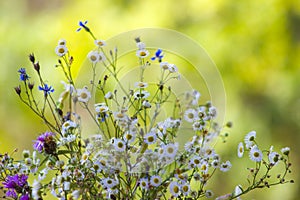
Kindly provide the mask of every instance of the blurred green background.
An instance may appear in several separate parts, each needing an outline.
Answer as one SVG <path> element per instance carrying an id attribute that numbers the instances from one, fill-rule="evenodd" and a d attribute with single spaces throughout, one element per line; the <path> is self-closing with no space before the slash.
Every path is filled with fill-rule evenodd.
<path id="1" fill-rule="evenodd" d="M 83 1 L 75 0 L 53 0 L 49 1 L 41 0 L 1 0 L 0 5 L 0 59 L 1 63 L 0 82 L 0 118 L 1 122 L 0 131 L 0 152 L 12 152 L 15 147 L 20 149 L 31 148 L 32 142 L 39 133 L 46 130 L 41 121 L 19 102 L 13 87 L 19 84 L 17 70 L 21 67 L 27 67 L 29 74 L 33 72 L 27 57 L 30 53 L 34 52 L 42 67 L 47 80 L 58 84 L 63 75 L 54 68 L 57 58 L 54 52 L 58 39 L 64 38 L 68 41 L 68 46 L 75 58 L 74 66 L 79 68 L 89 50 L 95 47 L 87 34 L 75 32 L 79 20 L 89 20 L 89 26 L 93 27 L 94 33 L 104 39 L 126 31 L 138 28 L 152 27 L 173 29 L 189 36 L 205 48 L 218 67 L 223 79 L 227 96 L 226 119 L 234 122 L 228 141 L 218 151 L 226 158 L 232 160 L 233 166 L 231 172 L 224 174 L 213 183 L 219 189 L 214 193 L 221 194 L 225 191 L 230 191 L 238 184 L 245 184 L 246 170 L 239 170 L 254 163 L 236 159 L 236 146 L 250 130 L 256 130 L 258 134 L 258 141 L 267 148 L 274 144 L 276 150 L 289 145 L 292 149 L 293 177 L 297 183 L 280 186 L 276 186 L 268 190 L 259 190 L 247 195 L 242 199 L 283 199 L 291 200 L 300 197 L 299 179 L 300 161 L 300 122 L 300 0 L 254 0 L 250 1 L 220 0 L 211 1 L 207 0 L 155 0 L 149 1 L 127 0 L 87 0 Z M 245 177 L 240 179 L 236 177 Z"/>

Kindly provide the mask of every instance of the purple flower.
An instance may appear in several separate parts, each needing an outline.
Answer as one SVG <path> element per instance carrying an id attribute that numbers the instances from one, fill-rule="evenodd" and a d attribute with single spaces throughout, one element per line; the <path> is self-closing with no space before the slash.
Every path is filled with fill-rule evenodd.
<path id="1" fill-rule="evenodd" d="M 52 92 L 54 92 L 54 88 L 53 90 L 52 86 L 48 86 L 47 84 L 44 84 L 44 86 L 45 87 L 39 86 L 39 90 L 44 91 L 44 95 L 45 97 Z"/>
<path id="2" fill-rule="evenodd" d="M 28 186 L 28 181 L 27 183 L 28 176 L 23 174 L 19 175 L 20 174 L 17 174 L 13 176 L 7 176 L 5 182 L 2 183 L 5 189 L 6 187 L 8 190 L 6 193 L 6 197 L 18 198 L 16 197 L 18 197 L 17 193 L 21 193 L 25 191 L 27 191 L 22 189 L 26 186 Z M 30 199 L 28 198 L 30 197 L 26 194 L 23 194 L 20 199 L 25 200 Z M 27 195 L 27 199 L 26 198 Z"/>
<path id="3" fill-rule="evenodd" d="M 29 79 L 30 77 L 27 75 L 26 70 L 25 68 L 21 68 L 17 71 L 20 73 L 20 79 L 21 81 L 25 81 Z"/>
<path id="4" fill-rule="evenodd" d="M 83 21 L 79 21 L 79 26 L 80 26 L 77 30 L 78 33 L 82 28 L 86 30 L 88 32 L 90 32 L 90 30 L 86 25 L 88 21 L 82 22 Z"/>
<path id="5" fill-rule="evenodd" d="M 21 196 L 20 199 L 21 200 L 29 200 L 29 195 L 27 194 L 25 194 Z"/>
<path id="6" fill-rule="evenodd" d="M 162 59 L 164 55 L 163 54 L 161 49 L 158 49 L 155 54 L 155 56 L 150 59 L 154 61 L 156 59 L 158 59 L 159 62 L 162 62 Z"/>
<path id="7" fill-rule="evenodd" d="M 45 142 L 51 140 L 52 140 L 52 136 L 54 136 L 54 133 L 50 132 L 46 132 L 44 133 L 39 136 L 38 135 L 37 141 L 36 139 L 34 145 L 33 143 L 33 148 L 41 153 L 43 151 Z"/>

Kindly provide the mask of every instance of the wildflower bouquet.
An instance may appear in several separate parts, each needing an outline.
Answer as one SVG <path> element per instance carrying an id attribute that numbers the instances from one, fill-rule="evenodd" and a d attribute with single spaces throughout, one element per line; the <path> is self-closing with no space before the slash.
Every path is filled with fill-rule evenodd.
<path id="1" fill-rule="evenodd" d="M 14 88 L 21 101 L 31 109 L 47 125 L 47 131 L 41 134 L 34 140 L 33 151 L 23 150 L 23 160 L 15 160 L 9 153 L 1 154 L 0 169 L 0 184 L 7 198 L 24 200 L 31 199 L 41 200 L 50 196 L 61 199 L 197 199 L 214 197 L 214 190 L 207 184 L 216 173 L 229 171 L 232 165 L 230 161 L 221 159 L 214 147 L 218 138 L 226 139 L 227 135 L 226 130 L 233 125 L 229 122 L 223 125 L 216 122 L 217 110 L 211 102 L 201 103 L 201 93 L 194 89 L 175 96 L 172 84 L 180 84 L 180 72 L 175 64 L 167 62 L 168 54 L 161 49 L 154 50 L 147 47 L 140 37 L 135 38 L 135 58 L 139 66 L 137 75 L 131 78 L 127 86 L 119 77 L 123 67 L 118 65 L 119 59 L 118 48 L 107 49 L 106 41 L 97 39 L 85 22 L 80 22 L 78 32 L 82 29 L 90 34 L 97 47 L 87 55 L 91 68 L 91 77 L 86 86 L 82 86 L 74 80 L 72 73 L 73 58 L 70 54 L 65 40 L 60 40 L 55 50 L 59 58 L 56 67 L 61 69 L 65 77 L 64 90 L 55 98 L 56 90 L 45 80 L 41 71 L 41 67 L 34 54 L 30 54 L 29 59 L 37 75 L 39 82 L 38 88 L 31 80 L 24 67 L 18 71 L 21 84 Z M 248 185 L 237 185 L 234 191 L 216 199 L 235 199 L 255 189 L 291 182 L 285 178 L 290 171 L 289 148 L 284 148 L 279 152 L 274 151 L 272 147 L 266 150 L 261 149 L 256 140 L 256 133 L 252 131 L 246 135 L 245 140 L 238 145 L 238 156 L 241 157 L 247 152 L 254 164 L 254 168 L 249 168 Z M 283 172 L 274 179 L 270 172 L 279 164 L 284 166 Z M 181 134 L 193 133 L 188 141 L 183 144 Z M 90 137 L 84 139 L 83 132 L 89 132 Z M 99 70 L 104 73 L 99 79 Z M 153 67 L 160 73 L 155 75 Z M 153 81 L 147 81 L 150 77 Z"/>

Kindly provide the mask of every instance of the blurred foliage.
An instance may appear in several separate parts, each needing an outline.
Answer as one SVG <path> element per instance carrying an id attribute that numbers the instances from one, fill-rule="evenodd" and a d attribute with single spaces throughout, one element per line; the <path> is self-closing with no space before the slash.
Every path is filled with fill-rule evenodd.
<path id="1" fill-rule="evenodd" d="M 42 0 L 2 0 L 0 4 L 0 54 L 1 66 L 0 91 L 1 95 L 0 108 L 0 118 L 1 122 L 0 133 L 0 150 L 12 152 L 15 147 L 22 149 L 31 147 L 33 139 L 45 129 L 39 119 L 20 103 L 12 88 L 18 84 L 17 70 L 21 67 L 30 67 L 27 57 L 33 51 L 41 64 L 43 72 L 49 81 L 57 82 L 56 87 L 63 87 L 58 83 L 62 76 L 59 71 L 55 70 L 56 58 L 54 51 L 58 39 L 65 38 L 75 58 L 75 74 L 85 59 L 87 52 L 94 47 L 92 42 L 86 34 L 79 34 L 75 32 L 78 20 L 89 20 L 89 24 L 97 35 L 104 39 L 119 33 L 133 29 L 147 27 L 156 27 L 173 29 L 188 35 L 204 47 L 217 65 L 223 78 L 227 96 L 226 119 L 234 121 L 234 125 L 227 143 L 220 150 L 236 164 L 236 146 L 246 133 L 253 129 L 258 131 L 258 140 L 267 146 L 276 145 L 280 148 L 286 145 L 291 147 L 292 151 L 293 172 L 296 183 L 252 193 L 244 199 L 296 199 L 300 195 L 299 184 L 300 151 L 298 147 L 300 143 L 300 94 L 299 90 L 300 80 L 300 1 L 296 0 L 241 1 L 227 0 L 184 0 L 147 1 L 129 0 L 89 0 L 81 1 L 67 0 L 63 1 L 59 0 L 46 1 Z M 240 181 L 234 179 L 241 166 L 237 164 L 227 176 L 215 182 L 220 186 L 220 192 L 231 190 Z M 242 171 L 240 175 L 247 176 Z"/>

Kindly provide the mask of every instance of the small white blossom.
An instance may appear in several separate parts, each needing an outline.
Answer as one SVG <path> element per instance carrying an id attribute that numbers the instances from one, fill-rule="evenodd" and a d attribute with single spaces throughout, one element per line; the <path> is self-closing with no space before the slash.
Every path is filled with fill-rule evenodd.
<path id="1" fill-rule="evenodd" d="M 172 182 L 171 182 L 169 186 L 171 194 L 173 195 L 171 196 L 178 197 L 181 193 L 181 188 L 178 182 L 174 181 Z"/>
<path id="2" fill-rule="evenodd" d="M 260 162 L 262 159 L 262 155 L 263 157 L 261 150 L 255 145 L 251 147 L 249 154 L 250 159 L 256 162 Z"/>
<path id="3" fill-rule="evenodd" d="M 67 47 L 64 45 L 59 45 L 55 48 L 55 52 L 59 57 L 63 57 L 68 51 Z"/>
<path id="4" fill-rule="evenodd" d="M 249 149 L 254 145 L 254 141 L 256 137 L 256 132 L 254 131 L 252 131 L 248 133 L 245 137 L 244 141 L 247 149 Z"/>
<path id="5" fill-rule="evenodd" d="M 149 56 L 149 54 L 150 54 L 148 50 L 144 49 L 140 49 L 139 51 L 138 49 L 136 53 L 137 57 L 141 58 L 145 58 Z"/>
<path id="6" fill-rule="evenodd" d="M 221 163 L 220 168 L 221 171 L 225 172 L 229 171 L 232 166 L 230 162 L 231 161 L 226 161 L 225 163 Z"/>
<path id="7" fill-rule="evenodd" d="M 95 45 L 96 45 L 100 47 L 106 46 L 106 42 L 103 40 L 96 40 L 94 41 Z"/>
<path id="8" fill-rule="evenodd" d="M 137 82 L 133 85 L 137 88 L 147 88 L 148 87 L 148 83 L 144 82 Z"/>
<path id="9" fill-rule="evenodd" d="M 237 153 L 239 158 L 241 158 L 243 156 L 244 150 L 244 146 L 242 142 L 240 142 L 238 146 L 238 147 L 237 151 L 238 149 Z"/>
<path id="10" fill-rule="evenodd" d="M 149 182 L 147 178 L 141 178 L 139 181 L 140 184 L 139 184 L 141 188 L 147 190 L 149 187 Z"/>
<path id="11" fill-rule="evenodd" d="M 152 176 L 151 176 L 150 180 L 150 184 L 155 187 L 158 187 L 161 183 L 162 181 L 160 176 L 156 175 Z"/>
<path id="12" fill-rule="evenodd" d="M 286 148 L 282 148 L 281 151 L 283 154 L 288 156 L 290 151 L 290 148 L 288 147 L 284 147 Z"/>
<path id="13" fill-rule="evenodd" d="M 83 87 L 85 88 L 79 89 L 78 88 L 77 92 L 78 101 L 85 103 L 87 103 L 91 97 L 91 93 L 88 91 L 87 87 Z"/>

